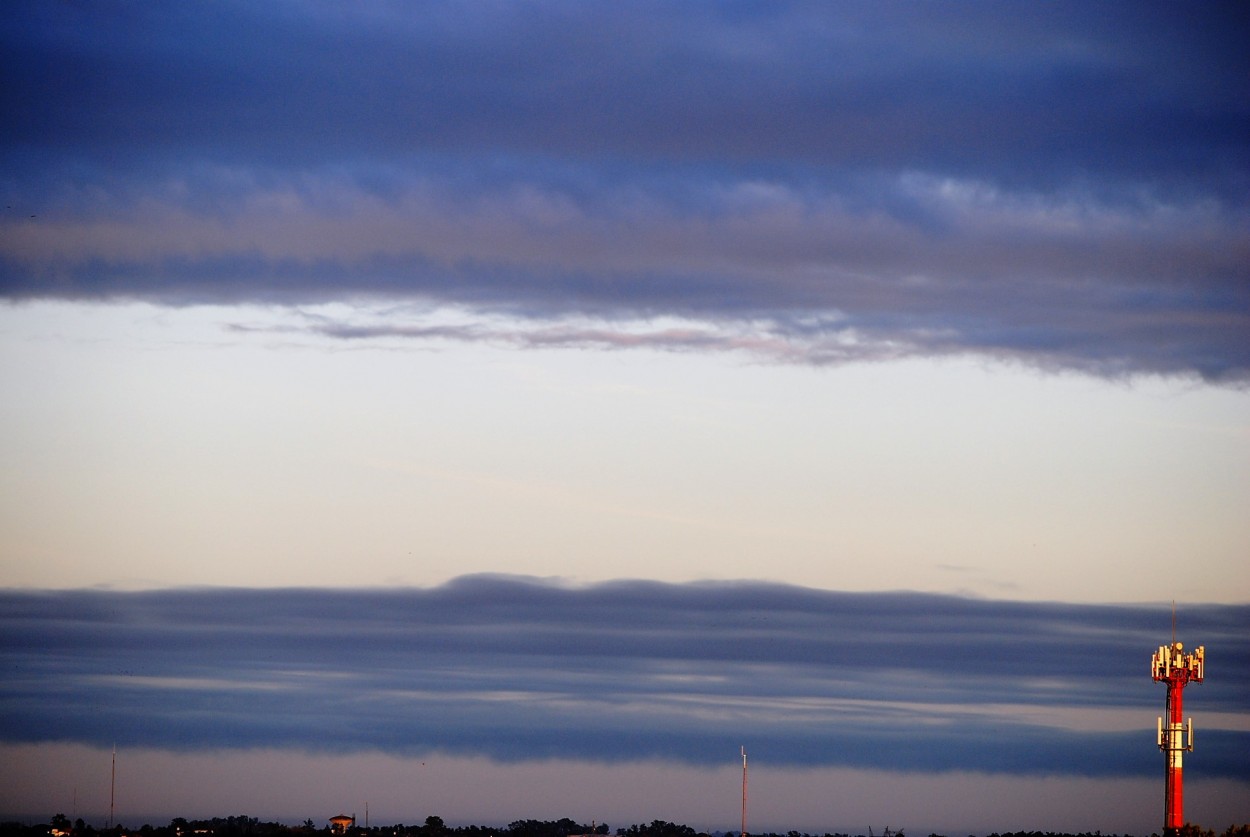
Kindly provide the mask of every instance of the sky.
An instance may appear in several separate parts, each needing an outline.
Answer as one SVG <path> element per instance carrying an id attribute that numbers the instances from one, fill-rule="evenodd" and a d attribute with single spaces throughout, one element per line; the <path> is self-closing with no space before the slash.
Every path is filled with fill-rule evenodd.
<path id="1" fill-rule="evenodd" d="M 0 419 L 0 815 L 42 820 L 60 812 L 105 822 L 113 745 L 117 745 L 120 821 L 240 814 L 297 822 L 370 809 L 377 822 L 495 823 L 566 816 L 621 827 L 660 818 L 713 830 L 739 827 L 742 747 L 750 754 L 752 826 L 816 832 L 1159 831 L 1163 796 L 1154 727 L 1164 690 L 1149 680 L 1148 655 L 1172 638 L 1208 648 L 1208 679 L 1185 692 L 1198 737 L 1186 764 L 1187 815 L 1210 828 L 1250 819 L 1250 571 L 1250 57 L 1242 5 L 1134 3 L 312 3 L 9 4 L 0 31 Z"/>

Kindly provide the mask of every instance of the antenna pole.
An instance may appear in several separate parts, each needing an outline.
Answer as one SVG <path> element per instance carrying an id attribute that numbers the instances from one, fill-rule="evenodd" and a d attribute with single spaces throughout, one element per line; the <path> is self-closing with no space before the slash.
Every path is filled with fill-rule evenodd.
<path id="1" fill-rule="evenodd" d="M 742 809 L 741 832 L 741 837 L 746 837 L 747 833 L 746 828 L 747 806 L 747 756 L 744 745 L 741 750 L 743 765 L 742 794 Z"/>
<path id="2" fill-rule="evenodd" d="M 112 754 L 112 768 L 111 775 L 110 796 L 109 831 L 113 828 L 115 801 L 115 784 L 116 750 L 116 746 L 114 743 Z"/>

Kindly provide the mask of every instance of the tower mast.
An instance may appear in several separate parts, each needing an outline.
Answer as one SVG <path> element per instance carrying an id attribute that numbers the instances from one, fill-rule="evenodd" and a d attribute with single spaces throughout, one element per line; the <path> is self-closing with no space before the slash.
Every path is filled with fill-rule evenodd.
<path id="1" fill-rule="evenodd" d="M 741 837 L 747 837 L 746 825 L 747 809 L 747 756 L 744 745 L 741 749 L 743 767 L 742 786 L 742 808 L 741 831 Z"/>
<path id="2" fill-rule="evenodd" d="M 1182 704 L 1184 687 L 1191 682 L 1202 683 L 1204 675 L 1204 647 L 1200 646 L 1191 654 L 1183 654 L 1183 644 L 1176 641 L 1173 633 L 1173 643 L 1168 646 L 1160 646 L 1152 657 L 1151 670 L 1153 681 L 1166 683 L 1165 719 L 1159 718 L 1157 736 L 1158 745 L 1165 755 L 1164 837 L 1176 837 L 1184 824 L 1182 754 L 1193 750 L 1193 734 L 1192 717 L 1186 724 L 1183 718 Z"/>
<path id="3" fill-rule="evenodd" d="M 112 754 L 111 782 L 110 785 L 110 807 L 108 828 L 111 830 L 113 826 L 115 802 L 115 778 L 116 756 L 116 746 L 114 743 Z"/>

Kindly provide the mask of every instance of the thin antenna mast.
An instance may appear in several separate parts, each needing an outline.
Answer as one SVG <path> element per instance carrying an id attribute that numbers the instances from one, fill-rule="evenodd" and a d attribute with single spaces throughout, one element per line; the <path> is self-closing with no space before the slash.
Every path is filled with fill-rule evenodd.
<path id="1" fill-rule="evenodd" d="M 113 827 L 115 802 L 116 744 L 113 745 L 110 793 L 110 805 L 109 822 L 108 827 L 110 831 Z"/>
<path id="2" fill-rule="evenodd" d="M 741 832 L 741 837 L 746 837 L 747 833 L 746 828 L 747 806 L 747 756 L 744 745 L 740 748 L 742 757 L 743 765 L 742 794 L 742 809 Z"/>

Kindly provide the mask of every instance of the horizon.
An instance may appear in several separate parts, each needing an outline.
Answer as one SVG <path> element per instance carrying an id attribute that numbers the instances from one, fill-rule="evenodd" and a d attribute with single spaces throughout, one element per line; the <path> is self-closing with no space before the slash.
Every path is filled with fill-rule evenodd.
<path id="1" fill-rule="evenodd" d="M 1146 837 L 1162 833 L 1160 828 L 1135 831 L 1108 831 L 1097 827 L 1098 815 L 1085 817 L 1096 824 L 1089 827 L 1041 828 L 1022 821 L 1008 827 L 989 825 L 978 828 L 961 828 L 947 820 L 941 829 L 932 828 L 922 819 L 911 822 L 896 822 L 892 819 L 880 826 L 870 823 L 864 826 L 829 824 L 823 827 L 800 828 L 774 824 L 748 824 L 747 834 L 785 834 L 795 832 L 813 837 L 830 834 L 864 837 L 870 826 L 878 836 L 888 826 L 893 833 L 905 832 L 911 835 L 955 835 L 973 837 L 995 834 L 1030 833 L 1123 835 L 1127 837 Z M 534 813 L 483 819 L 444 817 L 435 809 L 417 811 L 408 816 L 382 817 L 372 812 L 368 829 L 374 830 L 400 826 L 414 828 L 431 816 L 436 816 L 450 828 L 477 826 L 505 831 L 512 822 L 530 820 L 550 822 L 568 818 L 583 825 L 592 822 L 601 827 L 607 825 L 610 836 L 633 825 L 645 826 L 657 821 L 692 827 L 695 832 L 703 834 L 737 834 L 739 810 L 730 811 L 725 818 L 732 822 L 717 825 L 714 819 L 702 824 L 641 814 L 634 817 L 624 816 L 610 822 L 593 818 L 583 819 L 558 813 L 558 806 Z M 187 812 L 148 814 L 116 812 L 112 825 L 126 833 L 135 833 L 147 824 L 155 828 L 169 827 L 176 819 L 198 822 L 241 816 L 253 817 L 261 823 L 274 823 L 289 828 L 298 828 L 311 818 L 317 831 L 329 830 L 329 819 L 341 815 L 357 817 L 357 828 L 364 830 L 363 815 L 346 807 L 318 818 L 314 813 L 295 813 L 285 816 L 248 810 L 235 814 L 214 813 L 210 806 L 199 806 L 193 815 Z M 0 822 L 17 822 L 27 826 L 44 824 L 62 812 L 73 822 L 81 818 L 88 827 L 107 834 L 108 807 L 100 816 L 67 813 L 60 811 L 45 815 L 8 813 L 0 814 Z M 1210 782 L 1193 797 L 1206 808 L 1218 807 L 1220 798 L 1234 791 L 1235 783 Z M 1188 818 L 1187 822 L 1212 830 L 1218 835 L 1226 826 L 1221 819 L 1208 820 Z M 1228 818 L 1226 810 L 1221 812 L 1228 821 L 1227 827 L 1244 826 L 1243 817 Z M 1067 791 L 1049 794 L 1049 804 L 1063 797 Z M 1139 799 L 1145 796 L 1139 786 L 1132 791 Z M 100 750 L 104 761 L 108 762 L 109 750 Z M 1069 817 L 1069 822 L 1080 823 L 1082 816 Z M 733 769 L 723 772 L 723 776 L 733 779 Z M 646 802 L 634 806 L 641 812 Z M 1046 805 L 1038 804 L 1037 810 L 1042 810 Z"/>
<path id="2" fill-rule="evenodd" d="M 436 817 L 449 830 L 476 828 L 508 832 L 512 824 L 519 822 L 557 823 L 566 819 L 586 828 L 584 832 L 567 832 L 574 837 L 594 833 L 616 835 L 633 827 L 645 827 L 658 822 L 688 828 L 686 823 L 644 818 L 621 825 L 598 822 L 583 823 L 560 817 L 544 820 L 528 818 L 515 819 L 506 823 L 484 822 L 448 822 L 435 814 L 362 825 L 359 816 L 347 833 L 369 833 L 391 829 L 420 829 L 429 817 Z M 72 823 L 82 819 L 85 828 L 101 834 L 117 830 L 124 834 L 140 832 L 148 827 L 154 829 L 168 829 L 180 820 L 192 825 L 248 818 L 256 820 L 259 825 L 276 825 L 293 831 L 302 830 L 308 820 L 314 820 L 313 833 L 333 832 L 332 820 L 340 816 L 353 817 L 348 812 L 324 817 L 324 825 L 315 825 L 315 818 L 307 817 L 291 819 L 253 817 L 244 813 L 227 815 L 155 817 L 137 816 L 131 818 L 138 826 L 133 828 L 118 820 L 110 830 L 103 821 L 98 825 L 82 817 L 67 817 Z M 797 834 L 801 837 L 868 837 L 870 827 L 874 836 L 924 833 L 931 837 L 949 837 L 931 830 L 902 827 L 868 826 L 859 831 L 853 828 L 811 832 L 792 829 L 748 829 L 747 834 L 771 836 Z M 1103 832 L 1096 830 L 1044 832 L 1057 836 L 1103 834 L 1107 837 L 1158 837 L 1159 831 L 1138 833 Z M 36 827 L 60 814 L 47 817 L 36 815 L 11 816 L 0 814 L 0 826 L 13 824 Z M 730 828 L 691 829 L 695 834 L 725 837 L 740 834 L 737 826 Z M 1037 829 L 1022 828 L 1010 831 L 984 830 L 981 836 L 1040 833 Z M 1234 822 L 1227 826 L 1207 826 L 1200 823 L 1191 823 L 1196 827 L 1222 834 L 1221 830 L 1245 828 L 1247 824 Z M 977 832 L 963 829 L 947 829 L 950 833 L 978 837 Z M 595 832 L 595 828 L 608 831 Z"/>
<path id="3" fill-rule="evenodd" d="M 430 817 L 435 818 L 449 831 L 464 829 L 492 829 L 507 833 L 513 824 L 524 823 L 558 824 L 567 821 L 583 826 L 586 830 L 560 832 L 575 837 L 595 833 L 618 835 L 633 828 L 644 828 L 658 823 L 686 828 L 686 823 L 644 818 L 621 825 L 595 822 L 581 823 L 566 817 L 544 820 L 520 819 L 504 824 L 489 822 L 448 822 L 434 814 L 391 822 L 362 824 L 358 820 L 346 833 L 370 833 L 392 829 L 414 830 L 423 828 Z M 66 817 L 73 823 L 82 820 L 84 828 L 96 833 L 110 833 L 114 831 L 129 834 L 151 829 L 169 829 L 180 821 L 193 825 L 220 823 L 226 826 L 230 820 L 251 819 L 258 825 L 273 825 L 296 832 L 303 831 L 311 817 L 298 818 L 290 821 L 253 817 L 246 813 L 241 814 L 193 817 L 173 816 L 167 824 L 162 817 L 133 817 L 134 822 L 143 824 L 133 828 L 117 821 L 111 830 L 103 823 L 97 825 L 81 817 Z M 802 837 L 868 837 L 870 828 L 874 837 L 924 832 L 932 837 L 937 833 L 920 829 L 869 826 L 860 831 L 849 829 L 837 829 L 820 832 L 805 832 L 793 829 L 786 830 L 748 829 L 747 833 L 769 837 L 798 834 Z M 17 825 L 37 828 L 47 818 L 0 815 L 0 826 Z M 738 827 L 729 828 L 691 829 L 694 834 L 726 837 L 742 833 Z M 334 833 L 333 819 L 354 816 L 344 812 L 324 818 L 325 825 L 312 825 L 312 833 Z M 983 836 L 1040 833 L 1035 829 L 1021 828 L 1013 831 L 986 831 Z M 1065 832 L 1044 832 L 1059 837 L 1100 834 L 1100 831 L 1081 830 Z M 1159 831 L 1148 833 L 1106 833 L 1104 837 L 1158 837 Z M 1221 826 L 1209 828 L 1199 823 L 1192 823 L 1195 827 L 1221 834 Z M 978 837 L 977 833 L 960 829 L 948 829 L 953 834 L 967 833 L 967 837 Z M 1224 829 L 1246 828 L 1246 824 L 1234 823 Z M 949 837 L 938 833 L 936 837 Z"/>

